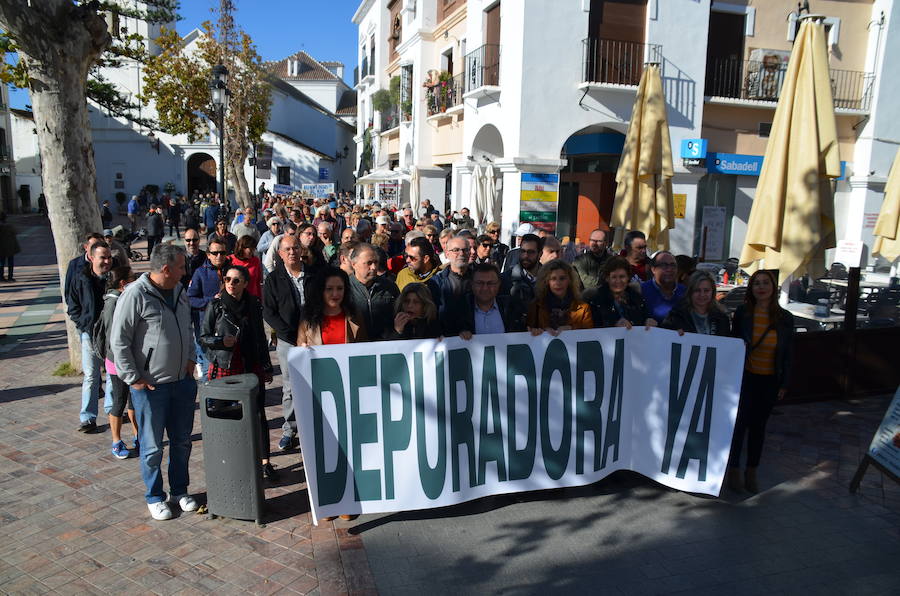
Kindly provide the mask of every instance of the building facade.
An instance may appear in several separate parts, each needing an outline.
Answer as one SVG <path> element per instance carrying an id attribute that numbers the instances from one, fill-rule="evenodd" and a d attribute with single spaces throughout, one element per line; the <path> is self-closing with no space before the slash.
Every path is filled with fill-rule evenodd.
<path id="1" fill-rule="evenodd" d="M 4 212 L 11 213 L 17 213 L 28 208 L 26 202 L 21 200 L 16 185 L 16 167 L 15 158 L 12 150 L 13 130 L 12 113 L 9 106 L 8 88 L 5 84 L 0 91 L 0 203 Z"/>
<path id="2" fill-rule="evenodd" d="M 364 0 L 353 17 L 359 28 L 360 56 L 358 149 L 362 154 L 366 133 L 372 137 L 372 161 L 360 163 L 362 171 L 384 168 L 403 174 L 414 168 L 441 168 L 448 208 L 470 207 L 472 172 L 476 163 L 493 173 L 501 207 L 503 232 L 507 234 L 519 224 L 523 198 L 534 188 L 532 180 L 544 180 L 556 191 L 555 226 L 557 235 L 585 239 L 594 227 L 608 228 L 616 188 L 615 175 L 644 63 L 660 63 L 667 103 L 675 170 L 676 226 L 670 235 L 673 251 L 717 260 L 740 254 L 766 141 L 797 26 L 797 4 L 773 0 L 575 0 L 564 2 L 527 2 L 499 0 Z M 882 198 L 883 186 L 900 137 L 900 115 L 895 101 L 898 81 L 882 74 L 896 72 L 900 58 L 900 17 L 895 0 L 812 0 L 811 11 L 826 16 L 832 81 L 844 174 L 834 187 L 839 239 L 871 241 L 871 232 Z M 372 108 L 372 96 L 399 73 L 403 83 L 397 123 Z M 435 72 L 443 85 L 436 101 L 432 89 Z M 422 198 L 432 198 L 438 188 L 422 187 Z"/>

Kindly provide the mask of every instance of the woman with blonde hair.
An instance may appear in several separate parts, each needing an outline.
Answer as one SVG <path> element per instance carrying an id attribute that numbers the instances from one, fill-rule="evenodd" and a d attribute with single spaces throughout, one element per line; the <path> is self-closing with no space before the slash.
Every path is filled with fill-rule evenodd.
<path id="1" fill-rule="evenodd" d="M 557 335 L 560 331 L 572 329 L 588 329 L 594 327 L 590 306 L 580 299 L 580 283 L 571 266 L 561 259 L 555 259 L 541 266 L 535 285 L 535 299 L 529 307 L 527 317 L 527 325 L 532 335 L 538 335 L 546 331 L 552 335 Z"/>
<path id="2" fill-rule="evenodd" d="M 392 328 L 387 331 L 385 339 L 393 340 L 408 339 L 421 339 L 436 338 L 441 336 L 441 325 L 437 317 L 437 308 L 433 300 L 431 292 L 424 283 L 408 283 L 403 289 L 395 302 L 395 316 Z"/>
<path id="3" fill-rule="evenodd" d="M 684 298 L 669 313 L 662 323 L 660 327 L 679 331 L 680 336 L 686 332 L 722 336 L 728 336 L 732 333 L 729 318 L 715 297 L 716 283 L 711 274 L 705 271 L 695 271 L 688 279 Z"/>

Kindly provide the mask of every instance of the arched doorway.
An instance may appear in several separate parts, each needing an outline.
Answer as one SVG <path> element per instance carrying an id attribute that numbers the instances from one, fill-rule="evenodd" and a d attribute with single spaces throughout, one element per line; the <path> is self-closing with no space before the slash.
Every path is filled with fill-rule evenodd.
<path id="1" fill-rule="evenodd" d="M 616 190 L 616 174 L 625 138 L 621 132 L 599 125 L 592 125 L 576 132 L 565 141 L 560 157 L 567 160 L 567 165 L 561 170 L 557 235 L 574 237 L 584 242 L 595 228 L 608 229 Z"/>
<path id="2" fill-rule="evenodd" d="M 203 153 L 194 153 L 188 158 L 187 167 L 187 196 L 191 198 L 196 190 L 202 193 L 213 192 L 217 191 L 216 162 L 209 154 Z"/>

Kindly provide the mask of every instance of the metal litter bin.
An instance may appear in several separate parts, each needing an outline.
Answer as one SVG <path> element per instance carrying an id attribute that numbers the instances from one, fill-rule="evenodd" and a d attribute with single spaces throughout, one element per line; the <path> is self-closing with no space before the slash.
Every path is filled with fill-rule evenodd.
<path id="1" fill-rule="evenodd" d="M 257 411 L 259 395 L 257 376 L 252 373 L 224 377 L 201 384 L 199 389 L 205 470 L 209 513 L 211 517 L 219 516 L 243 520 L 253 520 L 262 525 L 265 496 L 262 485 L 260 442 L 260 426 Z"/>

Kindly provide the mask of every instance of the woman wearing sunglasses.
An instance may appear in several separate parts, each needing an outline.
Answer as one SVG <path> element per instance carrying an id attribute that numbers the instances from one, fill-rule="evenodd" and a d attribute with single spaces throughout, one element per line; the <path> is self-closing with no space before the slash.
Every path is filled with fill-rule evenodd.
<path id="1" fill-rule="evenodd" d="M 265 412 L 265 384 L 272 381 L 272 367 L 262 319 L 262 310 L 259 300 L 247 291 L 251 275 L 245 267 L 237 265 L 228 265 L 223 276 L 224 291 L 211 300 L 206 310 L 202 326 L 200 342 L 210 363 L 208 376 L 210 380 L 222 377 L 246 373 L 255 374 L 259 380 L 259 394 L 257 414 L 262 432 L 260 444 L 264 479 L 275 479 L 276 473 L 269 460 L 270 450 L 269 432 Z"/>

